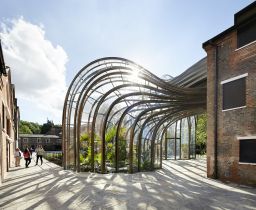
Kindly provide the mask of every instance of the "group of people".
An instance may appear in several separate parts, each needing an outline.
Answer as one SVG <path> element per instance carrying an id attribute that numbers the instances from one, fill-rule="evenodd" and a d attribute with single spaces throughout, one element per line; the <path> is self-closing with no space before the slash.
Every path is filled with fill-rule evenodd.
<path id="1" fill-rule="evenodd" d="M 33 152 L 33 148 L 30 148 L 26 147 L 23 152 L 23 156 L 25 160 L 25 166 L 27 169 L 31 162 Z M 38 165 L 38 161 L 40 158 L 41 162 L 41 166 L 43 163 L 43 156 L 45 152 L 42 146 L 43 145 L 38 145 L 36 149 L 35 148 L 36 156 L 36 165 Z M 22 156 L 22 153 L 19 148 L 16 148 L 15 153 L 15 165 L 16 167 L 20 166 L 20 160 Z"/>

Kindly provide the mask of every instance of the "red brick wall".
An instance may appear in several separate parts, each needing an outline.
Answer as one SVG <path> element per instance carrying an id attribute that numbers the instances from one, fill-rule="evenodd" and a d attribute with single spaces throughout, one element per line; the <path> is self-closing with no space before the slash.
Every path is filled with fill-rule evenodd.
<path id="1" fill-rule="evenodd" d="M 243 164 L 239 164 L 239 140 L 237 140 L 237 136 L 256 136 L 256 42 L 242 48 L 236 49 L 237 45 L 236 44 L 237 40 L 236 31 L 233 31 L 216 41 L 214 44 L 217 45 L 218 51 L 217 66 L 218 64 L 218 103 L 217 152 L 217 176 L 222 180 L 228 180 L 233 182 L 256 185 L 256 165 Z M 214 158 L 214 136 L 215 118 L 214 105 L 215 83 L 215 53 L 216 47 L 213 45 L 206 45 L 205 49 L 207 53 L 207 64 L 208 68 L 207 83 L 207 115 L 208 119 L 207 124 L 207 177 L 214 177 L 214 167 L 215 163 Z M 246 108 L 237 109 L 223 112 L 222 109 L 222 86 L 219 82 L 245 73 L 249 73 L 246 79 Z"/>

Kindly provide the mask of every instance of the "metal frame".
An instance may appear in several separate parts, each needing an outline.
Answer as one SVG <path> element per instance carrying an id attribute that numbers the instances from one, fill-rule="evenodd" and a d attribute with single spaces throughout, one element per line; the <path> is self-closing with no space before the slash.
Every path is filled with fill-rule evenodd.
<path id="1" fill-rule="evenodd" d="M 184 118 L 196 115 L 205 112 L 206 106 L 206 87 L 191 87 L 196 82 L 202 84 L 206 79 L 206 71 L 202 66 L 202 62 L 199 70 L 193 71 L 191 70 L 172 80 L 164 80 L 159 78 L 134 62 L 123 58 L 113 57 L 108 57 L 96 60 L 90 63 L 80 70 L 71 83 L 68 89 L 64 103 L 62 123 L 63 129 L 63 165 L 65 169 L 72 169 L 79 172 L 81 168 L 80 158 L 82 154 L 80 144 L 80 137 L 85 131 L 89 134 L 91 154 L 88 168 L 92 171 L 98 171 L 102 173 L 109 172 L 106 168 L 106 148 L 107 148 L 105 136 L 111 126 L 115 126 L 116 130 L 112 143 L 115 146 L 114 171 L 119 172 L 119 145 L 121 129 L 125 127 L 125 135 L 121 138 L 125 138 L 128 156 L 126 161 L 127 169 L 130 173 L 137 171 L 145 170 L 141 164 L 142 152 L 148 152 L 149 156 L 150 170 L 153 170 L 162 166 L 162 140 L 166 131 L 170 125 Z M 99 153 L 96 143 L 95 135 L 100 141 L 100 151 Z M 160 166 L 155 167 L 155 155 L 160 161 Z M 95 157 L 96 153 L 101 159 L 98 167 Z M 160 153 L 156 152 L 156 145 L 160 145 Z M 175 138 L 176 134 L 177 125 L 176 123 Z M 83 121 L 87 127 L 84 127 Z"/>

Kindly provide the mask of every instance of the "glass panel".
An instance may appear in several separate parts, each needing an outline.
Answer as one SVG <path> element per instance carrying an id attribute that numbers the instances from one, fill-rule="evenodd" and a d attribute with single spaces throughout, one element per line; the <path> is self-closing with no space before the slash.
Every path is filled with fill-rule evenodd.
<path id="1" fill-rule="evenodd" d="M 127 139 L 125 138 L 126 128 L 125 129 L 124 127 L 120 129 L 120 132 L 118 140 L 118 170 L 120 171 L 124 171 L 126 172 L 128 168 L 127 169 L 128 163 L 128 159 L 127 150 L 128 148 Z M 136 156 L 136 145 L 134 145 L 134 150 Z"/>
<path id="2" fill-rule="evenodd" d="M 142 171 L 149 170 L 150 170 L 151 156 L 151 148 L 149 142 L 149 140 L 147 139 L 143 139 L 142 146 L 141 162 L 141 167 Z"/>
<path id="3" fill-rule="evenodd" d="M 167 158 L 170 159 L 175 159 L 175 155 L 174 157 L 175 153 L 175 139 L 167 139 Z"/>
<path id="4" fill-rule="evenodd" d="M 154 167 L 156 168 L 160 168 L 160 149 L 161 145 L 159 142 L 155 144 L 155 158 Z"/>
<path id="5" fill-rule="evenodd" d="M 196 139 L 195 132 L 195 118 L 193 115 L 191 118 L 190 116 L 191 126 L 191 133 L 190 148 L 190 158 L 196 158 L 195 145 L 195 137 Z"/>
<path id="6" fill-rule="evenodd" d="M 175 126 L 176 124 L 175 123 L 171 125 L 167 130 L 167 138 L 175 138 Z"/>
<path id="7" fill-rule="evenodd" d="M 180 138 L 180 121 L 181 123 L 180 119 L 178 122 L 177 120 L 177 127 L 176 134 L 176 138 Z"/>
<path id="8" fill-rule="evenodd" d="M 190 158 L 188 156 L 189 148 L 188 150 L 189 144 L 188 146 L 189 140 L 188 123 L 186 118 L 184 118 L 183 120 L 182 118 L 181 125 L 181 159 L 186 159 Z"/>
<path id="9" fill-rule="evenodd" d="M 181 158 L 180 154 L 181 156 L 180 149 L 180 139 L 177 139 L 176 142 L 176 159 L 180 159 Z"/>

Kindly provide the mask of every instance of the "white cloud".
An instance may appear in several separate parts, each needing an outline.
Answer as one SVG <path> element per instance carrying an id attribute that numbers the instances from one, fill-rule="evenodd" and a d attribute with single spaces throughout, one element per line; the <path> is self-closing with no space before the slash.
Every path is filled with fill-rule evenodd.
<path id="1" fill-rule="evenodd" d="M 20 100 L 30 101 L 31 107 L 35 106 L 45 111 L 50 119 L 61 119 L 63 105 L 66 89 L 65 76 L 66 68 L 65 66 L 68 60 L 68 56 L 62 47 L 58 45 L 54 46 L 50 41 L 46 39 L 44 29 L 42 25 L 36 25 L 28 22 L 21 17 L 21 18 L 13 20 L 8 25 L 5 23 L 1 25 L 1 30 L 0 35 L 2 42 L 6 66 L 7 65 L 11 67 L 12 81 L 15 85 L 16 89 L 16 97 Z"/>

